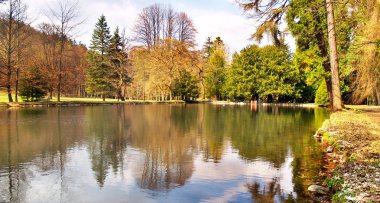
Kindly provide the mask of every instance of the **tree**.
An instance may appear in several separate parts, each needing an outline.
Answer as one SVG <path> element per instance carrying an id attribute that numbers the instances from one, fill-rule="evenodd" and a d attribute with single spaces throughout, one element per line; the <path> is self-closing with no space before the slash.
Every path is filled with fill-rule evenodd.
<path id="1" fill-rule="evenodd" d="M 380 2 L 375 0 L 357 1 L 353 0 L 352 4 L 356 6 L 355 12 L 352 13 L 353 17 L 358 24 L 354 28 L 354 32 L 355 34 L 353 43 L 347 55 L 348 65 L 351 71 L 351 77 L 349 78 L 352 82 L 351 87 L 353 93 L 350 99 L 354 104 L 362 104 L 368 98 L 372 98 L 380 106 L 380 29 L 377 28 L 380 23 L 379 12 L 380 14 Z"/>
<path id="2" fill-rule="evenodd" d="M 57 100 L 59 103 L 61 96 L 62 80 L 64 69 L 65 64 L 63 64 L 63 58 L 65 54 L 66 42 L 70 38 L 74 31 L 79 25 L 83 23 L 83 22 L 78 21 L 79 15 L 79 5 L 78 1 L 72 3 L 66 0 L 62 0 L 58 2 L 58 10 L 50 9 L 50 18 L 53 25 L 59 37 L 59 54 L 57 68 Z"/>
<path id="3" fill-rule="evenodd" d="M 110 42 L 111 38 L 108 25 L 107 24 L 105 16 L 101 15 L 96 24 L 95 29 L 93 33 L 89 52 L 88 53 L 88 60 L 90 64 L 87 74 L 87 80 L 88 86 L 86 90 L 93 93 L 100 92 L 104 102 L 107 93 L 111 92 L 113 89 L 113 85 L 111 79 L 112 72 L 109 61 L 109 50 Z"/>
<path id="4" fill-rule="evenodd" d="M 334 9 L 332 0 L 326 0 L 327 13 L 328 35 L 329 46 L 330 54 L 331 74 L 332 88 L 332 110 L 333 112 L 337 111 L 341 111 L 343 108 L 343 104 L 341 96 L 340 82 L 339 75 L 339 66 L 337 48 L 335 26 Z"/>
<path id="5" fill-rule="evenodd" d="M 194 39 L 195 39 L 196 30 L 191 19 L 190 19 L 186 13 L 182 12 L 177 15 L 177 26 L 178 40 L 183 43 L 190 45 L 194 45 L 195 43 Z"/>
<path id="6" fill-rule="evenodd" d="M 35 66 L 32 66 L 26 70 L 26 72 L 20 84 L 20 96 L 26 101 L 37 101 L 47 95 L 46 94 L 47 84 L 39 68 Z"/>
<path id="7" fill-rule="evenodd" d="M 321 83 L 318 88 L 316 92 L 315 100 L 315 104 L 321 105 L 325 105 L 329 103 L 329 99 L 326 85 L 325 81 L 321 81 Z"/>
<path id="8" fill-rule="evenodd" d="M 197 84 L 198 82 L 195 77 L 193 77 L 190 73 L 186 71 L 182 71 L 180 74 L 179 78 L 175 79 L 174 84 L 174 88 L 173 93 L 174 91 L 174 96 L 178 96 L 182 98 L 180 99 L 187 101 L 191 101 L 195 99 L 199 96 L 199 88 Z"/>
<path id="9" fill-rule="evenodd" d="M 141 43 L 149 49 L 156 47 L 159 43 L 170 42 L 172 41 L 164 41 L 168 38 L 172 38 L 187 44 L 188 45 L 194 45 L 196 30 L 191 19 L 184 12 L 178 13 L 173 10 L 170 6 L 165 6 L 158 4 L 154 4 L 143 9 L 143 11 L 139 14 L 134 31 L 136 36 L 136 40 Z"/>
<path id="10" fill-rule="evenodd" d="M 0 44 L 1 42 L 0 51 L 0 60 L 5 65 L 0 69 L 0 73 L 5 77 L 8 96 L 8 101 L 13 103 L 12 92 L 12 78 L 15 71 L 17 72 L 17 80 L 19 75 L 19 69 L 21 53 L 21 38 L 23 30 L 22 29 L 25 25 L 23 21 L 26 17 L 26 8 L 23 4 L 21 0 L 9 0 L 8 7 L 5 12 L 3 17 L 1 19 L 3 27 L 0 30 Z"/>
<path id="11" fill-rule="evenodd" d="M 125 31 L 123 33 L 120 37 L 119 28 L 117 27 L 110 41 L 110 45 L 109 50 L 111 65 L 113 69 L 114 74 L 113 78 L 115 83 L 114 86 L 117 87 L 118 93 L 117 91 L 118 99 L 124 101 L 126 97 L 122 95 L 123 88 L 124 86 L 124 93 L 125 91 L 125 86 L 130 82 L 130 78 L 128 75 L 128 67 L 130 66 L 130 62 L 128 56 L 128 39 L 126 38 Z"/>
<path id="12" fill-rule="evenodd" d="M 280 29 L 280 26 L 284 19 L 283 18 L 289 4 L 290 0 L 268 0 L 270 1 L 262 0 L 247 0 L 249 1 L 241 0 L 236 0 L 237 3 L 242 7 L 244 11 L 248 13 L 251 18 L 255 19 L 258 24 L 256 31 L 252 34 L 252 38 L 260 42 L 264 35 L 265 34 L 269 34 L 269 35 L 273 41 L 274 45 L 278 46 L 278 47 L 284 44 L 284 36 Z"/>
<path id="13" fill-rule="evenodd" d="M 333 107 L 333 96 L 331 74 L 331 65 L 329 61 L 329 50 L 326 8 L 324 0 L 319 0 L 311 2 L 306 0 L 300 0 L 296 1 L 290 1 L 286 14 L 286 20 L 292 34 L 296 39 L 297 50 L 295 54 L 295 65 L 299 67 L 301 74 L 306 74 L 306 80 L 308 85 L 319 86 L 321 80 L 325 80 L 329 95 L 330 107 Z M 337 33 L 341 36 L 347 33 Z"/>
<path id="14" fill-rule="evenodd" d="M 224 98 L 225 95 L 223 87 L 224 87 L 226 70 L 227 66 L 227 51 L 223 41 L 218 36 L 214 41 L 211 50 L 211 54 L 207 62 L 207 66 L 205 74 L 205 83 L 206 95 L 209 97 L 213 97 L 219 100 Z"/>
<path id="15" fill-rule="evenodd" d="M 243 100 L 259 99 L 270 102 L 287 101 L 291 101 L 299 97 L 299 93 L 295 88 L 298 81 L 297 79 L 298 69 L 292 66 L 290 62 L 290 55 L 286 49 L 275 47 L 277 46 L 266 46 L 261 48 L 255 45 L 253 45 L 244 49 L 238 54 L 234 54 L 232 64 L 228 71 L 226 86 L 229 99 L 242 101 Z"/>

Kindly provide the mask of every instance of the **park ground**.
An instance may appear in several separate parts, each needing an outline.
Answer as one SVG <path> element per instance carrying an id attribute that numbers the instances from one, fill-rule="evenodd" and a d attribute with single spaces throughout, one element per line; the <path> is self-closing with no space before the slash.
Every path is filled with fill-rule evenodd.
<path id="1" fill-rule="evenodd" d="M 316 134 L 322 139 L 325 152 L 326 162 L 324 168 L 331 169 L 325 174 L 320 174 L 326 178 L 323 184 L 330 189 L 332 202 L 380 202 L 380 107 L 360 106 L 353 106 L 347 105 L 345 110 L 332 114 L 329 120 L 325 121 L 323 125 Z"/>
<path id="2" fill-rule="evenodd" d="M 9 103 L 7 93 L 4 91 L 0 90 L 0 107 L 22 107 L 45 106 L 69 106 L 74 105 L 72 106 L 79 105 L 101 105 L 124 104 L 142 104 L 165 103 L 183 103 L 183 101 L 177 100 L 167 101 L 159 102 L 161 101 L 141 100 L 133 100 L 119 101 L 116 99 L 111 99 L 107 98 L 105 102 L 100 98 L 83 98 L 65 97 L 61 97 L 61 102 L 57 102 L 55 97 L 51 101 L 31 102 L 23 102 L 22 98 L 18 98 L 20 102 L 18 103 Z M 14 100 L 14 96 L 13 94 L 13 98 Z"/>

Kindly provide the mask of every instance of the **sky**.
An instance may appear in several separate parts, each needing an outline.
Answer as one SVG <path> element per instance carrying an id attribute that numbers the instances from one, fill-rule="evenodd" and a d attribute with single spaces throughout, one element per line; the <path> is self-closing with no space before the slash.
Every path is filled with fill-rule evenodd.
<path id="1" fill-rule="evenodd" d="M 170 5 L 178 12 L 186 12 L 193 21 L 197 31 L 196 40 L 199 48 L 203 44 L 208 36 L 214 38 L 220 36 L 228 47 L 231 54 L 255 42 L 250 39 L 250 35 L 255 31 L 255 24 L 254 20 L 248 18 L 233 0 L 79 0 L 78 10 L 80 10 L 80 19 L 86 19 L 76 32 L 75 39 L 87 45 L 91 44 L 90 43 L 92 32 L 99 16 L 105 14 L 109 26 L 113 30 L 118 26 L 126 29 L 127 34 L 132 37 L 133 35 L 133 28 L 138 15 L 142 9 L 155 3 Z M 28 6 L 28 12 L 31 17 L 33 26 L 37 26 L 39 23 L 48 21 L 45 14 L 50 8 L 54 9 L 57 4 L 57 0 L 23 0 Z M 270 43 L 268 39 L 264 39 L 262 44 L 266 44 Z"/>

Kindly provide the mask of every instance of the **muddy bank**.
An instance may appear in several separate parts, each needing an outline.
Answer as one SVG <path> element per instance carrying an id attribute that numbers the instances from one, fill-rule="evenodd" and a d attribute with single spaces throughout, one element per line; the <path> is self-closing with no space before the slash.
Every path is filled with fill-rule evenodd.
<path id="1" fill-rule="evenodd" d="M 325 162 L 322 167 L 324 169 L 320 174 L 324 181 L 321 184 L 330 191 L 328 195 L 320 198 L 328 202 L 380 202 L 380 112 L 380 108 L 356 108 L 332 114 L 329 120 L 326 120 L 323 125 L 316 134 L 317 139 L 321 141 L 323 146 Z"/>

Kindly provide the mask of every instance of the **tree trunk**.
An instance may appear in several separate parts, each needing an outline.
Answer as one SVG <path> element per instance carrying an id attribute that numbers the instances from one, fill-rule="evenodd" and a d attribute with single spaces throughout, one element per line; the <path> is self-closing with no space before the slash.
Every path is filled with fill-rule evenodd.
<path id="1" fill-rule="evenodd" d="M 339 70 L 338 57 L 336 39 L 335 26 L 334 11 L 333 4 L 332 0 L 326 0 L 327 13 L 328 33 L 328 37 L 330 52 L 331 75 L 332 89 L 332 99 L 333 97 L 332 106 L 332 110 L 333 112 L 340 111 L 343 109 L 343 105 L 341 95 L 341 93 L 339 75 Z"/>
<path id="2" fill-rule="evenodd" d="M 105 101 L 105 94 L 102 94 L 102 97 L 104 103 Z"/>
<path id="3" fill-rule="evenodd" d="M 329 98 L 329 103 L 331 108 L 333 105 L 333 99 L 332 86 L 331 77 L 325 77 L 325 81 L 326 85 Z"/>
<path id="4" fill-rule="evenodd" d="M 15 102 L 18 102 L 18 98 L 19 86 L 19 80 L 20 72 L 20 68 L 18 67 L 16 71 L 16 79 L 15 84 L 16 82 L 15 87 Z"/>
<path id="5" fill-rule="evenodd" d="M 8 100 L 9 102 L 13 102 L 12 94 L 11 85 L 11 72 L 12 74 L 11 69 L 10 71 L 8 66 L 7 81 L 7 83 L 6 88 L 7 86 Z"/>

